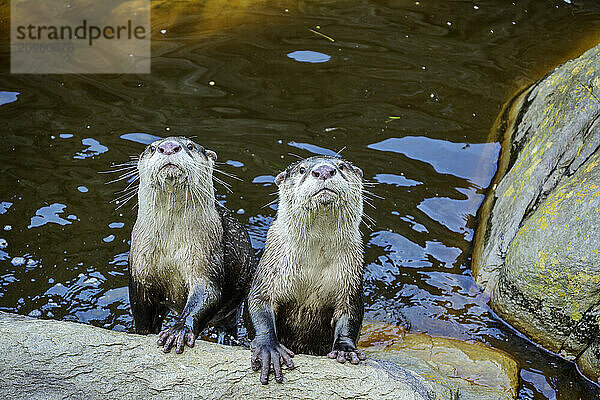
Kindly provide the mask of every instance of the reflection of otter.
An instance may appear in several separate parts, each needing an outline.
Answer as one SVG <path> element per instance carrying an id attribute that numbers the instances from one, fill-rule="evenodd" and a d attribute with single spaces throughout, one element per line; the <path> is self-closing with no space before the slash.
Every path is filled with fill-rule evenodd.
<path id="1" fill-rule="evenodd" d="M 129 292 L 136 333 L 159 333 L 165 315 L 170 308 L 180 314 L 174 326 L 160 333 L 158 342 L 166 353 L 174 346 L 180 354 L 186 345 L 193 346 L 198 335 L 211 320 L 218 328 L 220 341 L 224 339 L 224 331 L 236 335 L 237 311 L 249 289 L 255 264 L 249 237 L 243 226 L 215 198 L 212 176 L 216 154 L 183 137 L 172 137 L 152 142 L 141 155 L 138 164 L 140 182 L 138 192 L 139 211 L 132 235 L 130 258 L 130 275 Z"/>
<path id="2" fill-rule="evenodd" d="M 271 365 L 277 382 L 282 382 L 281 363 L 293 368 L 292 351 L 318 355 L 327 355 L 342 363 L 347 360 L 354 364 L 365 358 L 362 352 L 355 347 L 363 316 L 363 267 L 362 240 L 359 227 L 363 212 L 362 171 L 346 161 L 331 157 L 312 157 L 292 165 L 276 177 L 280 200 L 276 218 L 268 232 L 266 245 L 249 296 L 249 308 L 256 335 L 252 343 L 252 366 L 254 370 L 262 369 L 261 382 L 266 385 Z"/>

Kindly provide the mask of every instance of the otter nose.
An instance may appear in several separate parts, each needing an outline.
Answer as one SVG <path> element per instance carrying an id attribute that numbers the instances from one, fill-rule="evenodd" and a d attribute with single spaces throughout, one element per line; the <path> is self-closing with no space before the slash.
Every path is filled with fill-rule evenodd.
<path id="1" fill-rule="evenodd" d="M 161 143 L 158 147 L 158 149 L 159 153 L 167 155 L 175 154 L 181 150 L 181 148 L 180 144 L 174 141 L 166 141 Z"/>
<path id="2" fill-rule="evenodd" d="M 334 176 L 337 172 L 336 168 L 330 165 L 324 164 L 325 165 L 320 165 L 316 167 L 312 170 L 312 174 L 315 178 L 319 179 L 326 180 Z"/>

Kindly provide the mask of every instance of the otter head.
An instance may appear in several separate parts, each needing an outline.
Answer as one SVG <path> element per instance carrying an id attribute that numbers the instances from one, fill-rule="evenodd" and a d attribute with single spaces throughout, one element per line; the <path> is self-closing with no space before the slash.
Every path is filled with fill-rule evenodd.
<path id="1" fill-rule="evenodd" d="M 363 187 L 362 178 L 363 174 L 361 169 L 342 159 L 326 156 L 315 156 L 292 164 L 275 178 L 275 182 L 279 188 L 280 203 L 279 208 L 283 213 L 292 214 L 304 213 L 329 215 L 333 212 L 340 212 L 347 216 L 352 215 L 359 219 L 362 214 L 363 200 L 362 195 Z"/>
<path id="2" fill-rule="evenodd" d="M 184 137 L 169 137 L 152 142 L 139 157 L 138 166 L 140 181 L 140 189 L 148 189 L 159 192 L 166 191 L 171 193 L 179 189 L 188 190 L 194 194 L 202 193 L 209 194 L 213 193 L 212 175 L 214 164 L 217 157 L 216 153 L 203 147 Z"/>

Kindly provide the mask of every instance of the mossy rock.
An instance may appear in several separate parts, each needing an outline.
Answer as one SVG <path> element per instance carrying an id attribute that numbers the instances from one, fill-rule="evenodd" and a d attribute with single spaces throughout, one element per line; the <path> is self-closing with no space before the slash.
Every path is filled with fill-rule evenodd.
<path id="1" fill-rule="evenodd" d="M 504 141 L 498 170 L 491 189 L 480 211 L 480 223 L 476 233 L 473 260 L 473 272 L 476 279 L 490 295 L 493 309 L 508 322 L 536 342 L 567 359 L 576 361 L 587 376 L 597 382 L 600 377 L 600 174 L 600 45 L 557 68 L 540 81 L 518 94 L 505 108 L 497 124 Z"/>

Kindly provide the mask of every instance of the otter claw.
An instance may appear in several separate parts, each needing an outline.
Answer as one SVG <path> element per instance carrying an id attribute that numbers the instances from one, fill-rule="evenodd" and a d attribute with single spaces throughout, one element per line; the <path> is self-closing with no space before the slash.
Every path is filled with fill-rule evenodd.
<path id="1" fill-rule="evenodd" d="M 365 360 L 367 358 L 362 351 L 358 349 L 349 349 L 345 351 L 343 350 L 334 350 L 329 353 L 328 356 L 331 359 L 336 359 L 340 363 L 344 363 L 349 360 L 351 364 L 358 364 L 361 360 Z"/>
<path id="2" fill-rule="evenodd" d="M 253 370 L 256 371 L 261 370 L 260 380 L 263 385 L 268 384 L 269 378 L 269 373 L 274 372 L 276 383 L 282 383 L 283 381 L 282 365 L 287 367 L 289 369 L 293 369 L 295 366 L 291 359 L 295 354 L 281 344 L 270 345 L 264 344 L 253 347 L 253 354 L 251 358 L 251 365 Z"/>
<path id="3" fill-rule="evenodd" d="M 184 350 L 186 343 L 188 347 L 193 347 L 197 336 L 185 325 L 181 326 L 175 326 L 164 330 L 159 333 L 159 338 L 157 341 L 157 345 L 163 347 L 163 353 L 169 353 L 172 347 L 175 347 L 177 354 L 181 354 Z"/>

